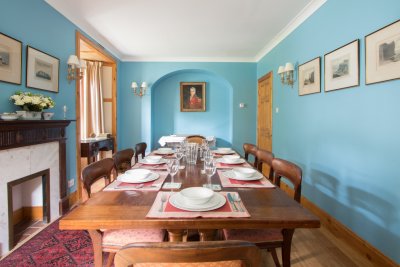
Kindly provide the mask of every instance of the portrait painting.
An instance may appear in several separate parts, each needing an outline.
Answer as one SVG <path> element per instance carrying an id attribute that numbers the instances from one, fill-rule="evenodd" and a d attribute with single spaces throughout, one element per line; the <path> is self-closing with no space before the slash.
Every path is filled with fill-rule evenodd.
<path id="1" fill-rule="evenodd" d="M 301 65 L 300 64 L 298 68 L 299 78 L 299 94 L 300 96 L 305 95 L 316 93 L 320 93 L 321 84 L 320 81 L 320 57 L 311 60 Z"/>
<path id="2" fill-rule="evenodd" d="M 371 84 L 400 78 L 400 20 L 399 20 L 365 37 L 366 73 L 366 84 Z"/>
<path id="3" fill-rule="evenodd" d="M 22 42 L 15 39 L 4 34 L 0 33 L 0 81 L 10 83 L 17 84 L 21 84 L 22 72 Z"/>
<path id="4" fill-rule="evenodd" d="M 50 91 L 54 92 L 58 92 L 59 88 L 59 59 L 41 51 L 29 46 L 27 48 L 27 75 L 26 86 L 32 88 Z"/>
<path id="5" fill-rule="evenodd" d="M 181 112 L 204 112 L 206 109 L 206 82 L 180 82 L 180 102 Z"/>

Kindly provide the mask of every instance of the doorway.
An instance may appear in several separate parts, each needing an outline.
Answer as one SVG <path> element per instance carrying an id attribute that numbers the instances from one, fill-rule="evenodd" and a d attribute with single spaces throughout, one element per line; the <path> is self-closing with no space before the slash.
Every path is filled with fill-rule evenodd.
<path id="1" fill-rule="evenodd" d="M 114 151 L 116 151 L 117 145 L 117 117 L 116 113 L 117 109 L 117 62 L 104 48 L 89 39 L 77 30 L 76 33 L 76 54 L 78 58 L 90 62 L 101 62 L 101 72 L 102 76 L 101 80 L 102 84 L 102 100 L 104 119 L 104 133 L 110 133 L 113 139 L 113 145 Z M 83 119 L 81 114 L 83 108 L 81 102 L 84 98 L 81 94 L 83 84 L 80 80 L 76 82 L 76 144 L 77 166 L 77 194 L 78 201 L 82 199 L 82 184 L 79 178 L 83 168 L 87 163 L 86 158 L 82 158 L 81 143 L 82 132 L 81 123 Z M 111 150 L 106 152 L 108 157 L 110 156 Z"/>
<path id="2" fill-rule="evenodd" d="M 258 81 L 258 96 L 257 131 L 257 144 L 258 148 L 270 151 L 272 152 L 272 102 L 273 82 L 272 71 L 262 77 Z M 269 174 L 269 167 L 263 164 L 263 173 L 267 178 Z"/>

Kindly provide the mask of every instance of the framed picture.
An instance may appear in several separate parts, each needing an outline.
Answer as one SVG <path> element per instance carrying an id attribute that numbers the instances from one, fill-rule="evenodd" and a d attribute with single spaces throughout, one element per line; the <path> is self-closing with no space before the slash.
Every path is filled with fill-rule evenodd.
<path id="1" fill-rule="evenodd" d="M 206 82 L 180 82 L 180 106 L 181 112 L 204 112 L 206 109 Z"/>
<path id="2" fill-rule="evenodd" d="M 299 95 L 301 96 L 316 93 L 320 93 L 321 91 L 320 68 L 321 63 L 321 59 L 322 58 L 318 57 L 316 58 L 311 60 L 305 63 L 304 63 L 298 67 L 299 83 Z"/>
<path id="3" fill-rule="evenodd" d="M 26 86 L 32 88 L 50 91 L 55 92 L 59 92 L 59 59 L 27 45 L 27 62 L 26 67 L 27 69 Z"/>
<path id="4" fill-rule="evenodd" d="M 17 84 L 21 84 L 22 76 L 22 42 L 15 39 L 0 32 L 0 81 L 10 83 Z"/>
<path id="5" fill-rule="evenodd" d="M 324 82 L 325 80 L 325 92 L 330 91 L 352 87 L 359 85 L 359 40 L 357 39 L 325 55 L 324 59 L 325 61 Z"/>
<path id="6" fill-rule="evenodd" d="M 366 84 L 371 84 L 400 78 L 400 20 L 395 22 L 366 36 L 365 40 Z"/>

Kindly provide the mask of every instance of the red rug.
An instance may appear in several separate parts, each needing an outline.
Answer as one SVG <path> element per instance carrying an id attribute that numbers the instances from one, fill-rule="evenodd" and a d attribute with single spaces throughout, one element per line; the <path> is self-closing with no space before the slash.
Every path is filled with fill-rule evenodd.
<path id="1" fill-rule="evenodd" d="M 93 250 L 90 235 L 85 231 L 67 231 L 59 230 L 59 221 L 57 220 L 28 241 L 20 247 L 0 261 L 0 267 L 19 266 L 93 266 Z"/>

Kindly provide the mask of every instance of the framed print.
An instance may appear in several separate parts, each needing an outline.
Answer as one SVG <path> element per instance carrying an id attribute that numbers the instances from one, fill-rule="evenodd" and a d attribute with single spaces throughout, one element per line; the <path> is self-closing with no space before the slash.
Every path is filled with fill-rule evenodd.
<path id="1" fill-rule="evenodd" d="M 22 42 L 15 39 L 0 32 L 0 81 L 10 83 L 17 84 L 21 84 L 22 74 Z"/>
<path id="2" fill-rule="evenodd" d="M 59 59 L 27 45 L 27 51 L 26 82 L 26 86 L 32 88 L 50 91 L 55 92 L 59 92 Z"/>
<path id="3" fill-rule="evenodd" d="M 366 36 L 365 40 L 366 84 L 371 84 L 400 78 L 400 20 L 395 22 Z"/>
<path id="4" fill-rule="evenodd" d="M 325 80 L 325 92 L 330 91 L 352 87 L 359 85 L 359 40 L 357 39 L 325 55 L 324 59 L 325 61 L 324 82 Z"/>
<path id="5" fill-rule="evenodd" d="M 180 106 L 181 112 L 204 112 L 206 109 L 206 82 L 180 82 Z"/>
<path id="6" fill-rule="evenodd" d="M 299 96 L 301 96 L 315 93 L 319 93 L 321 92 L 320 69 L 321 61 L 320 56 L 316 58 L 311 60 L 305 63 L 304 63 L 298 67 L 299 83 Z"/>

